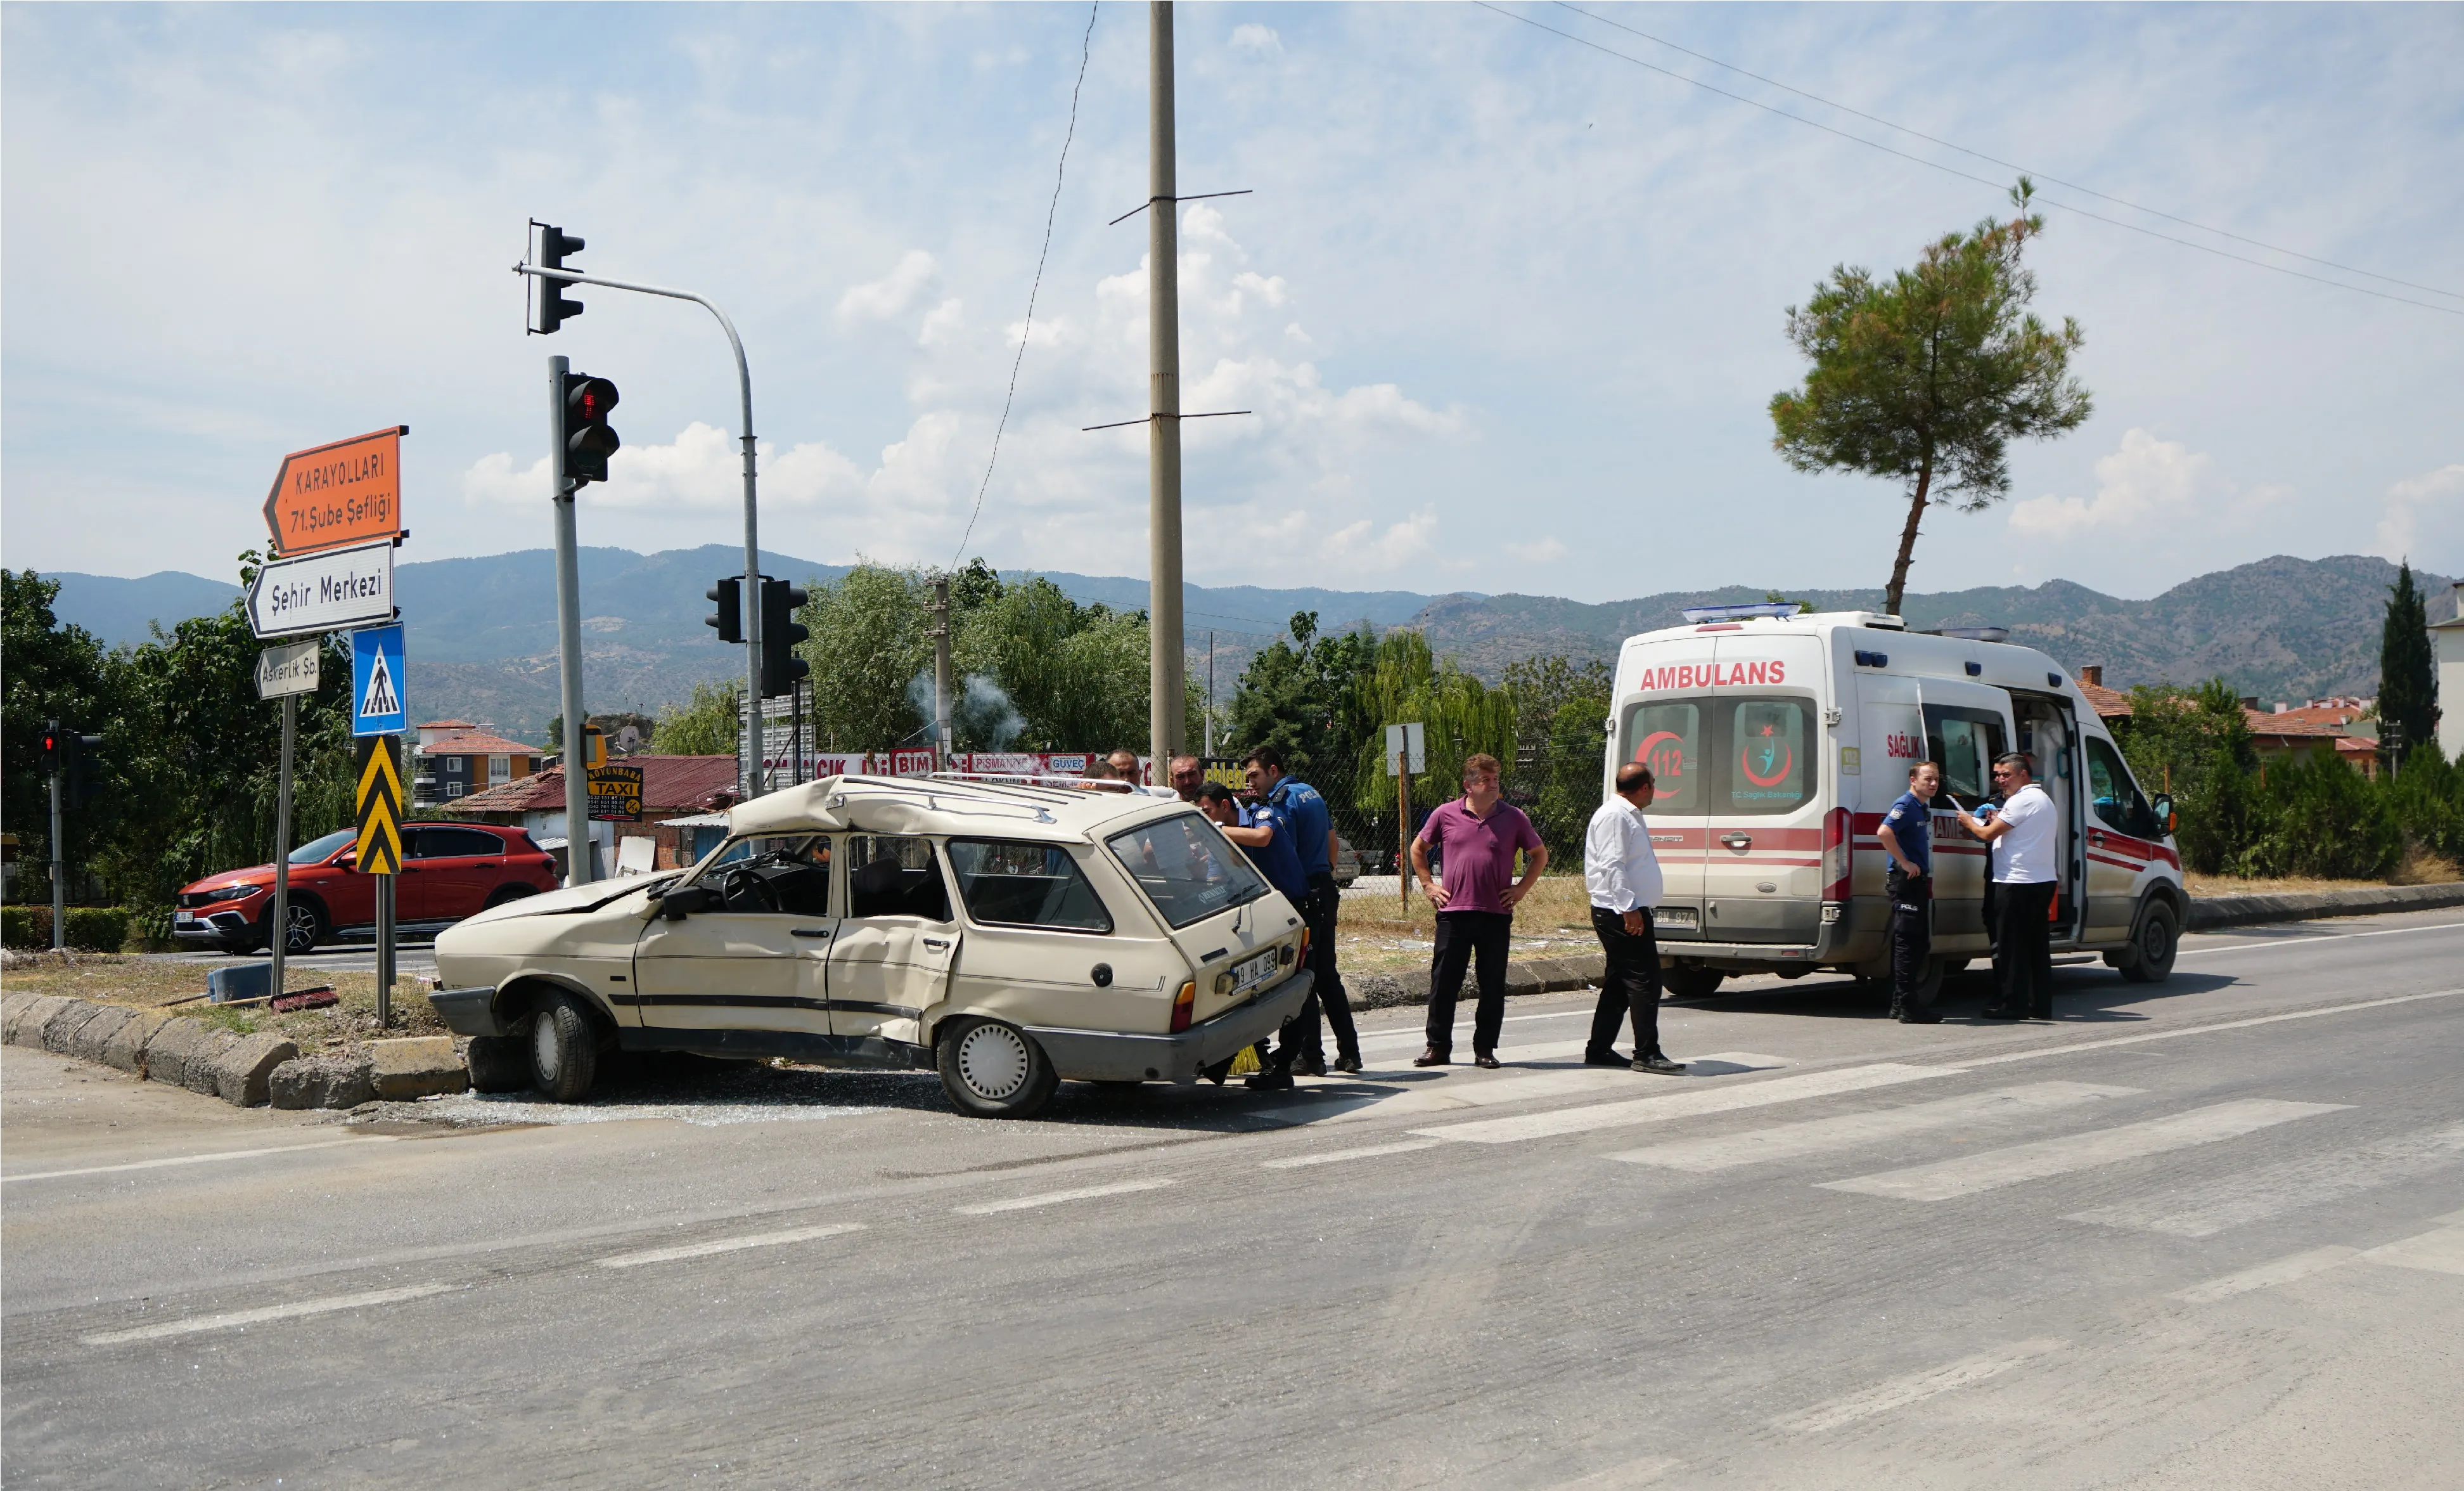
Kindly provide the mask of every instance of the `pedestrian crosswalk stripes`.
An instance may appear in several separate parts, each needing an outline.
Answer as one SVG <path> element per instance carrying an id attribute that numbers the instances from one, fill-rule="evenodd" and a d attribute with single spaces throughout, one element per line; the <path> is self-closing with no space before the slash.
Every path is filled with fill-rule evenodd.
<path id="1" fill-rule="evenodd" d="M 1250 1111 L 1246 1117 L 1294 1123 L 1321 1123 L 1356 1116 L 1394 1117 L 1451 1112 L 1603 1092 L 1631 1093 L 1643 1084 L 1666 1084 L 1666 1078 L 1639 1075 L 1628 1069 L 1575 1066 L 1397 1093 L 1365 1094 L 1340 1087 L 1310 1089 L 1287 1102 Z M 1690 1059 L 1687 1070 L 1706 1076 L 1722 1076 L 1790 1065 L 1788 1058 L 1742 1052 L 1727 1052 Z"/>
<path id="2" fill-rule="evenodd" d="M 1961 1068 L 1880 1063 L 1749 1082 L 1691 1088 L 1671 1083 L 1673 1090 L 1629 1100 L 1416 1129 L 1411 1132 L 1456 1142 L 1502 1144 L 1674 1120 L 1696 1115 L 1743 1109 L 1960 1075 Z M 1622 1085 L 1631 1090 L 1631 1077 Z"/>
<path id="3" fill-rule="evenodd" d="M 1731 1134 L 1673 1141 L 1605 1156 L 1621 1162 L 1696 1172 L 1706 1172 L 1881 1144 L 1924 1133 L 2028 1119 L 2139 1094 L 2142 1089 L 2065 1081 L 2045 1081 L 1896 1107 L 1808 1120 Z"/>
<path id="4" fill-rule="evenodd" d="M 2287 1122 L 2346 1109 L 2348 1105 L 2254 1099 L 2217 1103 L 2141 1123 L 2054 1138 L 1909 1168 L 1821 1184 L 1823 1189 L 1906 1200 L 1944 1201 L 2016 1184 L 2226 1140 Z"/>
<path id="5" fill-rule="evenodd" d="M 2359 1250 L 2349 1246 L 2333 1245 L 2307 1250 L 2212 1280 L 2174 1293 L 2171 1298 L 2189 1303 L 2206 1303 L 2236 1295 L 2291 1281 L 2334 1267 L 2358 1256 Z"/>
<path id="6" fill-rule="evenodd" d="M 2056 1338 L 2037 1338 L 1971 1356 L 1943 1367 L 1903 1376 L 1774 1420 L 1775 1428 L 1801 1434 L 1820 1433 L 1905 1407 L 2000 1374 L 2037 1357 L 2061 1349 L 2069 1343 Z"/>
<path id="7" fill-rule="evenodd" d="M 2382 1264 L 2464 1275 L 2464 1227 L 2446 1227 L 2368 1250 L 2361 1255 L 2362 1260 Z"/>
<path id="8" fill-rule="evenodd" d="M 2155 1194 L 2069 1214 L 2069 1220 L 2190 1237 L 2206 1237 L 2234 1227 L 2464 1164 L 2464 1123 L 2380 1139 L 2365 1145 L 2275 1162 L 2243 1172 L 2182 1186 L 2169 1186 Z"/>

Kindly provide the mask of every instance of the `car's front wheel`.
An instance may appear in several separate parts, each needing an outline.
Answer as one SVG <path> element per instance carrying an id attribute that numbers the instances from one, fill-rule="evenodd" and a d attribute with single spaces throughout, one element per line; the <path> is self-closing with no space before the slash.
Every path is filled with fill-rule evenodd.
<path id="1" fill-rule="evenodd" d="M 572 1103 L 586 1096 L 596 1076 L 598 1049 L 597 1032 L 578 1003 L 569 995 L 558 995 L 554 1002 L 539 1011 L 531 1021 L 530 1054 L 534 1086 L 553 1101 Z"/>
<path id="2" fill-rule="evenodd" d="M 1030 1117 L 1048 1103 L 1060 1081 L 1044 1051 L 1025 1033 L 1004 1022 L 981 1019 L 953 1021 L 938 1042 L 938 1068 L 946 1090 L 960 1111 L 975 1117 L 1016 1119 Z"/>
<path id="3" fill-rule="evenodd" d="M 313 901 L 292 898 L 286 906 L 288 932 L 284 946 L 287 954 L 296 956 L 308 953 L 326 937 L 328 930 L 321 908 Z M 270 905 L 259 924 L 258 945 L 270 948 L 272 945 L 272 910 Z"/>
<path id="4" fill-rule="evenodd" d="M 2178 925 L 2170 906 L 2158 902 L 2148 906 L 2141 921 L 2127 961 L 2118 964 L 2118 969 L 2124 980 L 2141 983 L 2162 982 L 2169 977 L 2178 950 Z"/>

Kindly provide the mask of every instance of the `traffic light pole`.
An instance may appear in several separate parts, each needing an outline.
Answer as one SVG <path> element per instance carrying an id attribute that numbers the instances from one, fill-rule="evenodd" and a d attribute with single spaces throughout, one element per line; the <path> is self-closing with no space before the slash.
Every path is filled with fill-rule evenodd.
<path id="1" fill-rule="evenodd" d="M 611 288 L 693 302 L 710 311 L 721 325 L 733 349 L 739 376 L 745 575 L 742 608 L 747 674 L 746 706 L 752 746 L 739 760 L 740 789 L 745 799 L 758 795 L 761 686 L 761 593 L 758 545 L 755 442 L 749 367 L 739 337 L 729 317 L 709 300 L 690 292 L 605 278 L 538 265 L 517 264 L 515 272 L 560 282 Z M 563 492 L 563 454 L 561 447 L 552 456 L 559 492 Z M 570 697 L 567 703 L 567 735 L 572 737 L 578 703 Z M 560 565 L 570 542 L 566 529 L 560 528 Z M 566 494 L 561 522 L 570 524 L 570 494 Z M 572 819 L 570 771 L 568 768 L 568 818 Z M 567 688 L 578 699 L 578 673 Z M 561 384 L 558 384 L 560 430 L 561 427 Z"/>
<path id="2" fill-rule="evenodd" d="M 575 501 L 576 492 L 567 472 L 567 358 L 554 355 L 548 359 L 548 386 L 551 402 L 550 470 L 554 513 L 562 732 L 561 748 L 565 801 L 568 886 L 583 885 L 592 879 L 587 777 L 582 750 L 584 723 Z"/>

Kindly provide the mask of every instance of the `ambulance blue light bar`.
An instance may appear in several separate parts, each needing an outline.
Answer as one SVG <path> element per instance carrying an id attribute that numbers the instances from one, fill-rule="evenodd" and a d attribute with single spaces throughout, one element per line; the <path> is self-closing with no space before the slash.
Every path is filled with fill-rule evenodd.
<path id="1" fill-rule="evenodd" d="M 1799 613 L 1799 607 L 1794 602 L 1758 602 L 1754 603 L 1721 606 L 1683 608 L 1682 614 L 1689 624 L 1740 620 L 1752 618 L 1789 616 Z"/>

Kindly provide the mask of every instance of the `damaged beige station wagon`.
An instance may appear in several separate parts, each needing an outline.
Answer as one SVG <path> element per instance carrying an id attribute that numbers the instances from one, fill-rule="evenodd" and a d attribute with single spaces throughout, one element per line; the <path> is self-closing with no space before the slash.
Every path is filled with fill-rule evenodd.
<path id="1" fill-rule="evenodd" d="M 604 1052 L 686 1052 L 724 1057 L 779 1057 L 831 1067 L 935 1069 L 959 1110 L 981 1117 L 1029 1117 L 1047 1103 L 1061 1080 L 1194 1083 L 1203 1070 L 1272 1033 L 1302 1005 L 1311 986 L 1302 917 L 1202 815 L 1177 799 L 1041 781 L 843 776 L 787 789 L 734 809 L 728 840 L 690 870 L 595 883 L 523 899 L 468 919 L 436 939 L 440 989 L 429 996 L 446 1026 L 470 1036 L 473 1083 L 486 1091 L 534 1086 L 563 1102 L 586 1096 Z"/>

